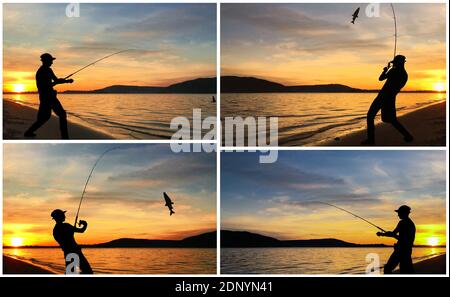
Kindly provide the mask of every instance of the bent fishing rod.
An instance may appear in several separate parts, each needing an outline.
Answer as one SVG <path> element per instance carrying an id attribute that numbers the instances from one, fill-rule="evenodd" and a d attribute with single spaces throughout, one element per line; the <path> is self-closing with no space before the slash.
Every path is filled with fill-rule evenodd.
<path id="1" fill-rule="evenodd" d="M 364 218 L 354 213 L 340 207 L 329 203 L 325 202 L 318 201 L 317 203 L 319 203 L 327 205 L 338 209 L 352 215 L 353 216 L 362 220 L 375 227 L 381 231 L 383 232 L 387 232 L 387 231 Z"/>
<path id="2" fill-rule="evenodd" d="M 395 58 L 396 54 L 397 44 L 397 23 L 396 16 L 393 3 L 390 3 L 391 9 L 393 14 L 394 24 L 394 53 L 393 57 Z"/>
<path id="3" fill-rule="evenodd" d="M 94 170 L 99 162 L 103 157 L 105 155 L 109 152 L 113 150 L 120 148 L 118 147 L 114 147 L 106 150 L 101 154 L 94 164 L 88 176 L 82 192 L 82 193 L 78 207 L 74 224 L 75 227 L 78 221 L 78 218 L 81 206 L 87 187 L 88 184 L 94 171 Z"/>
<path id="4" fill-rule="evenodd" d="M 128 49 L 126 50 L 122 50 L 108 55 L 96 60 L 95 61 L 90 63 L 74 72 L 64 78 L 65 79 L 67 79 L 79 72 L 89 67 L 94 65 L 99 62 L 115 55 L 117 55 L 124 52 L 130 51 L 133 49 Z"/>

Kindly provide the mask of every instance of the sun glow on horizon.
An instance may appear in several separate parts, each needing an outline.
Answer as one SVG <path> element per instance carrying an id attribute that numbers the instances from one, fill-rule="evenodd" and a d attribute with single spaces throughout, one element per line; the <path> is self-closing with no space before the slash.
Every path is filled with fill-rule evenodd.
<path id="1" fill-rule="evenodd" d="M 441 82 L 437 82 L 433 84 L 433 90 L 440 92 L 442 92 L 446 90 L 446 86 L 445 82 L 439 81 Z"/>
<path id="2" fill-rule="evenodd" d="M 16 83 L 18 84 L 13 84 L 12 87 L 12 91 L 15 93 L 21 93 L 25 91 L 26 90 L 25 85 L 26 84 Z"/>
<path id="3" fill-rule="evenodd" d="M 12 237 L 14 238 L 11 238 L 11 246 L 14 247 L 19 247 L 23 246 L 24 240 L 23 238 L 16 237 Z"/>
<path id="4" fill-rule="evenodd" d="M 427 244 L 431 246 L 435 246 L 439 245 L 439 238 L 437 237 L 433 237 L 435 236 L 427 238 Z"/>

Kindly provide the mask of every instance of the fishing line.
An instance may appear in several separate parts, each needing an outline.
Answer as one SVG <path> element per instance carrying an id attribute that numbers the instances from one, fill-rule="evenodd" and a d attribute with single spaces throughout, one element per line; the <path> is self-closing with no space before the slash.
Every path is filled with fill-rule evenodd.
<path id="1" fill-rule="evenodd" d="M 78 207 L 78 209 L 76 215 L 74 226 L 76 226 L 78 219 L 79 214 L 82 202 L 89 182 L 94 171 L 94 170 L 99 162 L 103 157 L 105 155 L 109 152 L 113 150 L 120 148 L 118 147 L 114 147 L 106 150 L 100 155 L 94 164 L 88 176 L 82 192 L 82 193 Z"/>
<path id="2" fill-rule="evenodd" d="M 355 217 L 360 219 L 375 227 L 383 232 L 387 232 L 384 229 L 378 226 L 364 218 L 354 213 L 342 208 L 332 204 L 325 202 L 317 201 L 317 203 L 324 204 L 338 209 L 354 216 Z"/>

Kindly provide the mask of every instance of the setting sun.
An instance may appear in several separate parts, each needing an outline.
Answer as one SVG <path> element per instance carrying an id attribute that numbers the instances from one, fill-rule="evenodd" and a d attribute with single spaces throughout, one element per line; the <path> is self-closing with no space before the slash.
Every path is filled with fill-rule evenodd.
<path id="1" fill-rule="evenodd" d="M 12 88 L 13 90 L 13 92 L 17 93 L 21 93 L 25 91 L 25 85 L 23 84 L 13 84 Z"/>
<path id="2" fill-rule="evenodd" d="M 433 84 L 433 90 L 440 92 L 441 92 L 445 91 L 446 87 L 446 86 L 444 82 L 437 82 Z"/>
<path id="3" fill-rule="evenodd" d="M 439 243 L 439 238 L 435 237 L 429 237 L 427 240 L 428 245 L 433 246 L 437 246 Z"/>
<path id="4" fill-rule="evenodd" d="M 23 242 L 24 242 L 23 238 L 19 238 L 15 237 L 11 239 L 11 246 L 16 247 L 18 247 L 23 246 Z"/>

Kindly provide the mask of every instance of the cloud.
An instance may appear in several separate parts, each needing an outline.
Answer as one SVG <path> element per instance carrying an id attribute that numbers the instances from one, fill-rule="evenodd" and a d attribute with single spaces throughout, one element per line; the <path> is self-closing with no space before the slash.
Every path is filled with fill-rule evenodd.
<path id="1" fill-rule="evenodd" d="M 342 29 L 346 27 L 329 21 L 311 17 L 302 12 L 289 9 L 275 4 L 225 4 L 221 6 L 222 19 L 227 22 L 235 22 L 254 26 L 256 28 L 268 31 L 272 34 L 291 34 L 298 37 L 305 36 L 330 35 L 338 29 Z"/>
<path id="2" fill-rule="evenodd" d="M 150 184 L 155 184 L 164 185 L 173 184 L 177 187 L 187 184 L 191 184 L 197 181 L 212 180 L 215 176 L 215 163 L 208 155 L 206 158 L 202 156 L 186 156 L 182 163 L 177 157 L 168 158 L 148 168 L 110 176 L 108 180 L 124 183 L 132 182 L 136 186 L 146 187 Z"/>
<path id="3" fill-rule="evenodd" d="M 329 188 L 338 185 L 342 185 L 344 181 L 340 178 L 333 177 L 312 172 L 308 172 L 280 161 L 270 165 L 270 168 L 264 168 L 264 166 L 252 166 L 248 160 L 243 159 L 240 167 L 235 169 L 228 168 L 224 169 L 231 172 L 239 179 L 248 180 L 259 185 L 262 188 L 268 188 L 273 187 L 278 188 L 283 191 L 284 190 L 318 189 Z"/>
<path id="4" fill-rule="evenodd" d="M 123 24 L 110 26 L 105 29 L 105 33 L 115 33 L 123 37 L 130 38 L 156 38 L 154 37 L 164 38 L 197 33 L 205 28 L 209 28 L 212 24 L 211 20 L 213 19 L 214 15 L 213 10 L 209 10 L 207 14 L 198 13 L 204 10 L 199 7 L 197 8 L 179 6 L 169 11 L 163 10 L 155 12 L 144 18 L 131 21 Z"/>

